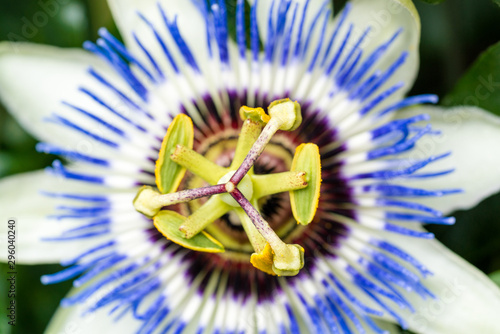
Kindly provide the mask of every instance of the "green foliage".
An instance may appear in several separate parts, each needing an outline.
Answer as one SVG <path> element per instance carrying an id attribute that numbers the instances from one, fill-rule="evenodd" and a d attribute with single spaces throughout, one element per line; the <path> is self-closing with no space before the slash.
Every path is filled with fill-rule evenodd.
<path id="1" fill-rule="evenodd" d="M 229 34 L 232 40 L 236 41 L 237 32 L 236 31 L 236 20 L 237 4 L 237 0 L 226 0 L 226 5 L 228 18 Z M 251 8 L 249 2 L 245 1 L 244 7 L 245 17 L 245 22 L 247 27 L 251 26 L 250 25 L 250 12 Z M 251 48 L 250 39 L 251 35 L 250 34 L 250 29 L 246 29 L 245 33 L 247 48 Z M 262 49 L 262 44 L 261 47 Z"/>
<path id="2" fill-rule="evenodd" d="M 435 5 L 445 1 L 446 0 L 420 0 L 422 1 L 429 4 Z"/>
<path id="3" fill-rule="evenodd" d="M 63 268 L 59 265 L 16 265 L 16 294 L 15 298 L 16 304 L 16 325 L 12 326 L 8 325 L 6 316 L 5 307 L 11 301 L 7 297 L 7 276 L 8 268 L 6 264 L 0 263 L 0 305 L 1 309 L 0 313 L 1 317 L 0 322 L 0 333 L 5 334 L 14 334 L 43 333 L 43 332 L 59 305 L 60 300 L 65 297 L 71 287 L 71 282 L 64 282 L 53 285 L 42 285 L 39 278 L 43 275 L 60 271 Z"/>
<path id="4" fill-rule="evenodd" d="M 426 228 L 435 234 L 437 238 L 453 251 L 483 271 L 489 273 L 500 269 L 499 265 L 500 261 L 500 226 L 499 222 L 500 212 L 500 194 L 496 194 L 484 200 L 478 205 L 472 209 L 464 211 L 460 210 L 452 214 L 456 219 L 457 223 L 451 228 L 447 226 L 427 225 Z"/>
<path id="5" fill-rule="evenodd" d="M 459 81 L 452 91 L 443 99 L 443 104 L 448 105 L 475 105 L 498 115 L 500 115 L 500 42 L 489 48 L 483 53 L 479 57 L 466 73 Z"/>
<path id="6" fill-rule="evenodd" d="M 500 286 L 500 270 L 495 272 L 494 272 L 489 275 L 489 276 L 493 281 L 494 282 L 499 286 Z"/>

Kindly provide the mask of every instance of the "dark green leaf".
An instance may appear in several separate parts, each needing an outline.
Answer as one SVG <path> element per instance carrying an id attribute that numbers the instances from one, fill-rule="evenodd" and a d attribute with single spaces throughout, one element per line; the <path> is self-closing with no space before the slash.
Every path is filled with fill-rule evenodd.
<path id="1" fill-rule="evenodd" d="M 482 53 L 479 57 L 454 88 L 443 100 L 443 104 L 448 105 L 474 105 L 496 114 L 500 116 L 500 43 L 497 43 Z"/>
<path id="2" fill-rule="evenodd" d="M 493 282 L 499 286 L 500 288 L 500 270 L 495 272 L 494 272 L 489 275 L 489 278 L 493 280 Z"/>
<path id="3" fill-rule="evenodd" d="M 420 0 L 422 1 L 429 4 L 434 4 L 432 5 L 438 4 L 445 1 L 446 0 Z"/>

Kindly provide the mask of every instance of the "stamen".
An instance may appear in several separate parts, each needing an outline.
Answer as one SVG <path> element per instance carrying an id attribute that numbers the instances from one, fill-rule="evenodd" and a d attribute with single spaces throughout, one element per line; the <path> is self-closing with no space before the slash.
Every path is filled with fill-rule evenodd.
<path id="1" fill-rule="evenodd" d="M 252 179 L 254 186 L 254 197 L 260 198 L 279 193 L 295 190 L 303 189 L 307 187 L 308 183 L 306 179 L 306 173 L 303 171 L 292 171 L 265 175 L 252 175 Z"/>
<path id="2" fill-rule="evenodd" d="M 262 236 L 269 244 L 273 252 L 273 264 L 272 269 L 277 275 L 284 276 L 296 276 L 304 264 L 304 251 L 302 247 L 298 245 L 289 245 L 283 242 L 275 232 L 271 229 L 269 225 L 247 199 L 243 195 L 237 188 L 231 194 L 233 197 L 243 209 L 254 224 L 257 229 Z"/>
<path id="3" fill-rule="evenodd" d="M 248 117 L 244 122 L 242 126 L 234 156 L 233 160 L 231 164 L 230 169 L 234 170 L 240 166 L 249 152 L 251 148 L 258 138 L 262 130 L 263 126 L 262 122 L 256 121 Z"/>
<path id="4" fill-rule="evenodd" d="M 220 196 L 213 196 L 205 203 L 184 221 L 184 222 L 179 228 L 179 229 L 185 238 L 189 239 L 193 237 L 205 229 L 206 227 L 217 219 L 221 217 L 232 209 L 232 206 L 228 205 L 222 200 Z"/>
<path id="5" fill-rule="evenodd" d="M 231 179 L 230 181 L 237 185 L 248 172 L 262 152 L 273 136 L 278 130 L 291 131 L 295 130 L 300 124 L 302 120 L 301 109 L 299 104 L 288 99 L 283 99 L 271 103 L 268 109 L 270 117 L 269 121 L 261 133 L 259 137 L 238 169 Z"/>
<path id="6" fill-rule="evenodd" d="M 181 145 L 177 145 L 176 149 L 170 157 L 171 160 L 187 169 L 194 174 L 200 177 L 209 183 L 213 185 L 217 184 L 218 182 L 229 170 L 223 167 L 219 166 L 198 153 L 187 147 Z"/>

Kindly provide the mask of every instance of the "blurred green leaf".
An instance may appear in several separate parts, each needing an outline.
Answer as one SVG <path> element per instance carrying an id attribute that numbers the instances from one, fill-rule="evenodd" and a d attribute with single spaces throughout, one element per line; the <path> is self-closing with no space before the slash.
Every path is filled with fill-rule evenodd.
<path id="1" fill-rule="evenodd" d="M 7 295 L 8 287 L 7 274 L 3 274 L 7 272 L 8 272 L 8 268 L 7 264 L 3 263 L 0 263 L 0 269 L 2 273 L 2 275 L 0 275 L 0 291 L 4 292 L 5 290 L 5 295 Z M 2 321 L 0 321 L 0 333 L 10 334 L 11 332 L 12 326 L 8 324 L 9 318 L 3 318 L 6 316 L 2 316 Z M 4 298 L 0 298 L 0 309 L 2 310 L 6 310 L 7 306 L 10 302 L 9 298 L 6 297 L 8 296 L 1 296 Z M 7 312 L 3 312 L 1 313 L 5 313 Z"/>
<path id="2" fill-rule="evenodd" d="M 492 279 L 494 283 L 496 283 L 499 287 L 500 285 L 500 270 L 495 272 L 494 272 L 489 275 L 490 279 Z"/>
<path id="3" fill-rule="evenodd" d="M 453 227 L 440 225 L 427 225 L 426 228 L 431 232 L 435 234 L 438 239 L 454 252 L 486 273 L 494 272 L 500 269 L 500 224 L 498 224 L 498 217 L 500 217 L 500 193 L 486 198 L 473 209 L 456 211 L 450 215 L 455 216 L 457 222 Z"/>
<path id="4" fill-rule="evenodd" d="M 493 2 L 499 6 L 500 6 L 500 0 L 492 0 Z"/>
<path id="5" fill-rule="evenodd" d="M 434 4 L 432 5 L 438 4 L 445 1 L 446 0 L 420 0 L 422 1 L 429 4 Z"/>
<path id="6" fill-rule="evenodd" d="M 228 28 L 230 37 L 233 41 L 237 41 L 236 23 L 237 1 L 235 0 L 226 0 L 226 5 L 228 16 L 227 14 L 228 20 Z M 250 25 L 250 17 L 251 7 L 249 2 L 245 1 L 244 5 L 245 21 L 246 26 L 249 27 Z M 250 29 L 245 29 L 245 36 L 247 48 L 250 48 L 251 35 L 250 34 Z"/>
<path id="7" fill-rule="evenodd" d="M 500 116 L 500 41 L 483 52 L 454 88 L 443 100 L 443 105 L 475 105 Z"/>

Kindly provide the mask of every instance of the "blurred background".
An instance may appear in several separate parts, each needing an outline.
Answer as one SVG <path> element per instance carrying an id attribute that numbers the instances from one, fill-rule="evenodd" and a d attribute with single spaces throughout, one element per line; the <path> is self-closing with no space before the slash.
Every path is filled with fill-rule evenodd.
<path id="1" fill-rule="evenodd" d="M 500 41 L 500 1 L 490 0 L 449 0 L 434 5 L 415 0 L 422 21 L 421 62 L 419 76 L 411 94 L 434 93 L 440 96 L 441 104 L 450 105 L 463 103 L 462 95 L 477 86 L 475 72 L 484 69 L 484 63 L 494 56 L 500 62 L 499 46 L 489 48 Z M 0 40 L 27 41 L 65 47 L 80 47 L 85 40 L 96 40 L 98 28 L 104 26 L 117 36 L 117 30 L 104 0 L 34 0 L 12 1 L 2 0 L 0 4 Z M 500 281 L 499 275 L 494 273 L 500 270 L 500 193 L 485 200 L 472 210 L 456 212 L 457 224 L 451 227 L 432 227 L 431 231 L 447 246 L 496 280 Z M 61 267 L 57 265 L 40 265 L 36 266 L 18 266 L 17 287 L 18 298 L 17 323 L 15 327 L 8 326 L 4 313 L 6 308 L 6 279 L 0 280 L 0 334 L 26 333 L 42 333 L 59 303 L 70 288 L 71 282 L 48 286 L 40 285 L 40 275 L 59 271 Z M 0 104 L 0 177 L 43 168 L 51 164 L 54 156 L 40 154 L 35 151 L 36 140 L 23 130 Z M 493 94 L 487 99 L 479 101 L 480 106 L 500 116 L 500 99 Z M 500 66 L 490 70 L 496 77 L 495 82 L 500 82 Z M 53 11 L 44 7 L 43 3 L 58 3 L 58 9 Z M 334 0 L 335 12 L 339 11 L 346 1 Z M 23 30 L 31 22 L 39 23 L 30 30 Z M 480 62 L 473 65 L 483 52 L 489 49 Z M 2 273 L 8 271 L 2 263 L 0 269 Z M 44 11 L 49 15 L 39 15 Z M 235 0 L 226 0 L 234 4 Z M 430 0 L 426 2 L 441 2 Z"/>

